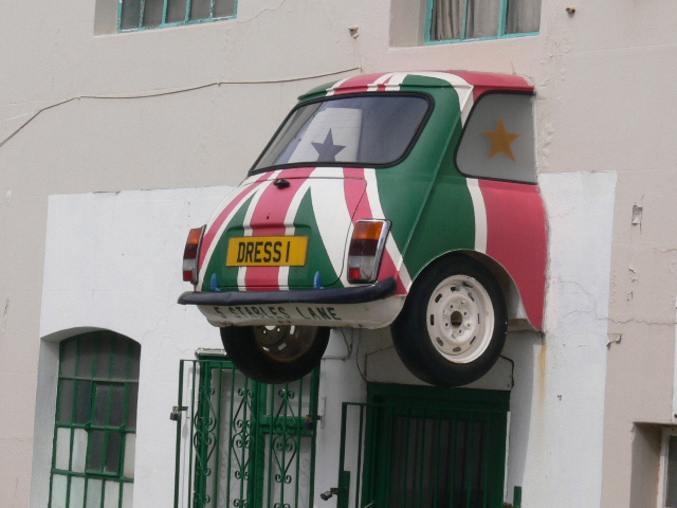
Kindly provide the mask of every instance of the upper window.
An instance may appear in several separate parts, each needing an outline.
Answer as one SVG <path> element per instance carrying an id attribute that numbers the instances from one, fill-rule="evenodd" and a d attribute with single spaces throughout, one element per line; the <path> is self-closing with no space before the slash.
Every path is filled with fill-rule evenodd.
<path id="1" fill-rule="evenodd" d="M 375 95 L 339 98 L 308 104 L 295 109 L 277 133 L 255 165 L 253 170 L 282 165 L 354 164 L 373 166 L 392 164 L 403 157 L 419 131 L 428 110 L 428 100 L 421 96 L 409 95 Z"/>
<path id="2" fill-rule="evenodd" d="M 180 25 L 234 17 L 236 10 L 236 0 L 121 0 L 120 4 L 119 25 L 119 30 L 124 31 Z"/>
<path id="3" fill-rule="evenodd" d="M 535 33 L 539 31 L 541 6 L 541 0 L 429 0 L 428 38 L 430 42 L 445 41 L 458 41 L 474 39 L 493 38 Z"/>

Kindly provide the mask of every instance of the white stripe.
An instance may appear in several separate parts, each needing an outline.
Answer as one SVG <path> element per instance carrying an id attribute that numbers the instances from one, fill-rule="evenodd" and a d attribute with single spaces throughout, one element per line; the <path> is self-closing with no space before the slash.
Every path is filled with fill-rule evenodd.
<path id="1" fill-rule="evenodd" d="M 341 80 L 337 82 L 331 87 L 327 90 L 326 96 L 331 96 L 335 94 L 336 90 L 342 86 L 348 79 L 352 79 L 349 77 Z"/>
<path id="2" fill-rule="evenodd" d="M 372 218 L 377 219 L 385 219 L 385 217 L 380 200 L 375 170 L 371 169 L 365 169 L 365 178 L 367 182 L 367 195 L 369 200 L 369 204 L 372 211 Z M 387 252 L 391 257 L 400 276 L 400 278 L 405 288 L 409 289 L 412 281 L 404 262 L 403 257 L 392 235 L 393 234 L 389 234 L 385 247 Z"/>
<path id="3" fill-rule="evenodd" d="M 390 91 L 399 91 L 400 88 L 404 80 L 407 76 L 412 73 L 399 72 L 397 73 L 393 73 L 391 78 L 386 85 L 386 89 Z"/>
<path id="4" fill-rule="evenodd" d="M 454 74 L 439 72 L 427 72 L 411 72 L 391 73 L 391 78 L 386 85 L 386 89 L 390 91 L 398 91 L 407 76 L 419 76 L 442 80 L 450 84 L 456 91 L 459 97 L 459 106 L 461 113 L 462 124 L 464 125 L 467 119 L 473 104 L 473 94 L 472 92 L 474 87 L 462 78 Z"/>
<path id="5" fill-rule="evenodd" d="M 344 180 L 344 175 L 343 168 L 339 167 L 316 167 L 311 174 L 315 178 L 331 178 Z"/>
<path id="6" fill-rule="evenodd" d="M 477 179 L 468 178 L 467 182 L 473 205 L 475 221 L 475 245 L 474 250 L 482 253 L 486 253 L 487 245 L 487 238 L 488 234 L 486 208 L 482 193 Z"/>
<path id="7" fill-rule="evenodd" d="M 284 224 L 291 224 L 291 226 L 286 226 L 285 231 L 285 236 L 293 236 L 295 232 L 295 228 L 293 224 L 301 202 L 307 193 L 310 186 L 309 176 L 303 182 L 292 199 L 288 210 L 284 220 Z M 289 289 L 289 266 L 281 266 L 279 270 L 278 279 L 278 284 L 281 289 Z M 313 175 L 315 171 L 310 174 Z"/>
<path id="8" fill-rule="evenodd" d="M 346 246 L 351 223 L 353 210 L 349 210 L 345 194 L 344 181 L 316 180 L 313 185 L 311 193 L 314 214 L 319 234 L 324 245 L 334 272 L 341 277 L 341 281 L 346 285 L 347 277 L 343 270 L 344 264 L 344 254 L 347 250 Z"/>
<path id="9" fill-rule="evenodd" d="M 254 193 L 252 200 L 243 220 L 243 236 L 253 236 L 253 231 L 251 227 L 251 220 L 263 193 L 271 184 L 278 172 L 274 172 L 264 183 L 258 187 Z M 238 269 L 237 283 L 240 288 L 245 288 L 245 283 L 247 267 L 243 266 Z"/>
<path id="10" fill-rule="evenodd" d="M 199 287 L 204 283 L 204 276 L 210 260 L 225 230 L 228 226 L 234 215 L 238 212 L 249 197 L 249 196 L 243 198 L 239 205 L 234 207 L 224 220 L 219 227 L 209 248 L 204 258 L 205 261 L 200 268 L 199 281 Z M 235 198 L 244 192 L 248 192 L 247 186 L 256 183 L 261 176 L 258 176 L 247 178 L 232 191 L 223 201 L 208 223 L 206 230 L 210 229 L 213 223 L 217 220 L 220 215 Z M 267 179 L 272 180 L 276 178 L 280 171 L 274 171 Z"/>
<path id="11" fill-rule="evenodd" d="M 392 75 L 393 77 L 393 73 L 387 73 L 380 76 L 372 83 L 367 87 L 367 91 L 370 92 L 378 91 L 378 87 L 386 82 Z"/>
<path id="12" fill-rule="evenodd" d="M 442 80 L 450 84 L 456 91 L 459 97 L 459 104 L 461 115 L 462 125 L 465 125 L 473 104 L 473 86 L 459 76 L 451 73 L 420 71 L 418 72 L 404 72 L 386 73 L 380 76 L 372 83 L 367 86 L 367 91 L 370 92 L 378 91 L 380 85 L 384 86 L 385 90 L 390 91 L 399 91 L 403 82 L 407 76 L 419 76 Z M 332 96 L 350 77 L 339 81 L 327 90 L 327 96 Z"/>

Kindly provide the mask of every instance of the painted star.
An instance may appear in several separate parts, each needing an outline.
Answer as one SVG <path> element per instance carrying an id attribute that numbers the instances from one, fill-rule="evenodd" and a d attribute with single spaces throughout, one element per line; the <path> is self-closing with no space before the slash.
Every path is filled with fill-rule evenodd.
<path id="1" fill-rule="evenodd" d="M 507 131 L 502 118 L 499 118 L 497 126 L 494 131 L 482 131 L 489 139 L 491 143 L 491 151 L 489 155 L 489 160 L 498 154 L 502 153 L 509 157 L 512 161 L 516 161 L 511 148 L 511 144 L 521 136 L 519 134 L 511 133 Z"/>
<path id="2" fill-rule="evenodd" d="M 324 141 L 325 142 L 319 143 L 313 142 L 311 143 L 315 149 L 318 153 L 318 161 L 324 161 L 331 162 L 335 161 L 335 156 L 345 148 L 345 146 L 339 145 L 335 145 L 333 141 L 333 136 L 330 128 Z"/>

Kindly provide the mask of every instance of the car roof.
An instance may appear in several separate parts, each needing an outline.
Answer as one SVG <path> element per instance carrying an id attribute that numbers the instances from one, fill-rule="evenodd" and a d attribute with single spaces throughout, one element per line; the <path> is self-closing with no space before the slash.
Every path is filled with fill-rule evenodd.
<path id="1" fill-rule="evenodd" d="M 303 101 L 328 96 L 369 92 L 381 92 L 414 90 L 432 87 L 438 88 L 449 87 L 461 89 L 471 89 L 475 100 L 485 93 L 492 91 L 507 91 L 527 93 L 533 93 L 534 87 L 525 77 L 508 74 L 467 71 L 411 71 L 407 72 L 396 72 L 361 75 L 347 78 L 317 87 L 298 98 Z"/>

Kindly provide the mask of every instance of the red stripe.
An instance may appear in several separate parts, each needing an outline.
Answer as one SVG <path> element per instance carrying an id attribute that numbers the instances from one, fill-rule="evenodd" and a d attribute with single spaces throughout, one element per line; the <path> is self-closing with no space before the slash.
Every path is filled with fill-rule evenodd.
<path id="1" fill-rule="evenodd" d="M 365 195 L 366 185 L 363 168 L 344 168 L 344 193 L 348 210 L 356 210 L 353 214 L 353 219 L 362 212 L 358 207 L 362 199 L 362 196 Z"/>
<path id="2" fill-rule="evenodd" d="M 242 189 L 240 193 L 231 200 L 206 232 L 202 240 L 200 251 L 200 255 L 199 266 L 203 266 L 206 255 L 211 245 L 215 239 L 222 224 L 234 209 L 240 205 L 242 201 L 249 197 L 260 184 L 272 175 L 267 174 L 260 177 L 257 181 Z"/>
<path id="3" fill-rule="evenodd" d="M 349 177 L 349 171 L 346 167 L 344 185 L 347 205 L 349 209 L 355 209 L 353 216 L 353 225 L 357 220 L 374 218 L 373 212 L 369 201 L 368 194 L 365 190 L 364 169 L 350 168 L 351 175 Z M 401 280 L 399 272 L 390 253 L 386 249 L 383 254 L 378 277 L 379 282 L 393 276 L 396 278 L 398 286 L 396 294 L 407 294 L 407 290 Z M 351 180 L 348 178 L 362 178 L 362 181 L 356 180 Z"/>
<path id="4" fill-rule="evenodd" d="M 544 205 L 537 186 L 495 181 L 480 180 L 479 184 L 484 198 L 488 223 L 487 254 L 499 262 L 513 278 L 521 295 L 528 318 L 536 328 L 542 329 L 545 295 L 547 255 L 547 225 Z"/>
<path id="5" fill-rule="evenodd" d="M 251 217 L 250 226 L 252 230 L 252 236 L 284 236 L 286 232 L 285 221 L 294 197 L 315 168 L 304 168 L 296 171 L 293 178 L 285 179 L 290 183 L 289 187 L 280 189 L 273 184 L 264 190 Z M 256 266 L 258 267 L 247 267 L 245 277 L 245 285 L 248 290 L 279 290 L 279 277 L 280 267 Z"/>
<path id="6" fill-rule="evenodd" d="M 463 79 L 473 86 L 473 98 L 476 102 L 485 92 L 499 90 L 506 91 L 529 92 L 533 92 L 533 86 L 525 78 L 515 75 L 499 74 L 465 71 L 454 71 L 450 73 Z"/>
<path id="7" fill-rule="evenodd" d="M 385 74 L 368 75 L 362 75 L 350 78 L 339 86 L 338 88 L 334 89 L 334 93 L 338 95 L 349 93 L 360 93 L 368 91 L 369 86 L 374 84 L 373 83 L 378 79 Z"/>

